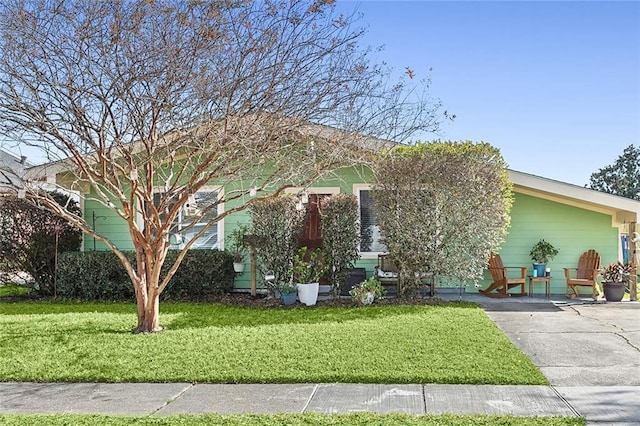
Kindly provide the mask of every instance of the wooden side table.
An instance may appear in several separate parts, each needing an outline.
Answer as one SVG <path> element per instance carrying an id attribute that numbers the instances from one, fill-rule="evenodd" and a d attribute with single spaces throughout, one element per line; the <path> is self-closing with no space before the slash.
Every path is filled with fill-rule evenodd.
<path id="1" fill-rule="evenodd" d="M 550 288 L 551 276 L 535 277 L 534 277 L 530 275 L 528 276 L 529 286 L 529 296 L 533 298 L 534 292 L 534 284 L 537 282 L 541 282 L 545 283 L 545 294 L 546 298 L 550 298 Z"/>

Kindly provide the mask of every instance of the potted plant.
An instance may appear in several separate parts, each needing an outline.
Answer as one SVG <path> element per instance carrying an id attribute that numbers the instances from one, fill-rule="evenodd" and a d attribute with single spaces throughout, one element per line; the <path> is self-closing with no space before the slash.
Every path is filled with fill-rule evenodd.
<path id="1" fill-rule="evenodd" d="M 602 284 L 606 300 L 614 302 L 620 302 L 624 296 L 625 290 L 629 283 L 630 275 L 633 271 L 633 267 L 629 264 L 623 264 L 619 261 L 616 263 L 611 263 L 606 267 L 600 268 L 599 273 L 602 278 Z"/>
<path id="2" fill-rule="evenodd" d="M 368 279 L 353 287 L 349 292 L 354 303 L 358 306 L 369 305 L 384 295 L 386 291 L 379 280 L 374 275 Z"/>
<path id="3" fill-rule="evenodd" d="M 308 306 L 315 305 L 319 290 L 319 281 L 325 272 L 325 268 L 323 260 L 318 250 L 309 252 L 307 247 L 301 247 L 293 258 L 289 269 L 289 273 L 291 277 L 291 282 L 296 283 L 298 291 L 298 297 L 301 302 Z"/>
<path id="4" fill-rule="evenodd" d="M 545 271 L 546 265 L 548 261 L 553 259 L 559 252 L 553 245 L 541 238 L 532 248 L 530 252 L 530 256 L 534 263 L 533 264 L 534 277 L 537 276 L 545 276 Z"/>
<path id="5" fill-rule="evenodd" d="M 229 238 L 230 245 L 229 250 L 233 257 L 233 261 L 234 271 L 237 273 L 243 273 L 245 267 L 244 260 L 247 252 L 246 237 L 248 233 L 248 227 L 245 225 L 240 225 L 230 233 Z"/>
<path id="6" fill-rule="evenodd" d="M 277 285 L 281 295 L 284 305 L 288 306 L 293 304 L 296 302 L 297 294 L 297 285 L 291 281 L 283 282 Z"/>

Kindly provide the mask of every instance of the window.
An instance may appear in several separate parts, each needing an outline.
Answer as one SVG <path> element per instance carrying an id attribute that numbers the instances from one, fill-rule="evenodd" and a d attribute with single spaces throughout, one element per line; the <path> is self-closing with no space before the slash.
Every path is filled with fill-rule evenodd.
<path id="1" fill-rule="evenodd" d="M 381 236 L 379 226 L 377 225 L 374 206 L 374 202 L 372 196 L 372 191 L 368 189 L 360 189 L 358 192 L 358 197 L 360 208 L 360 234 L 361 238 L 360 249 L 361 252 L 382 253 L 386 252 L 386 247 L 381 240 Z"/>
<path id="2" fill-rule="evenodd" d="M 201 217 L 199 217 L 202 209 L 216 202 L 219 194 L 217 190 L 207 189 L 197 191 L 192 200 L 182 207 L 173 223 L 170 240 L 171 244 L 170 249 L 181 249 L 212 220 L 218 215 L 217 209 L 213 209 L 209 211 Z M 218 249 L 219 245 L 218 238 L 219 234 L 218 229 L 219 223 L 215 223 L 190 247 L 194 249 Z M 156 193 L 153 198 L 157 205 L 160 196 L 160 193 Z"/>

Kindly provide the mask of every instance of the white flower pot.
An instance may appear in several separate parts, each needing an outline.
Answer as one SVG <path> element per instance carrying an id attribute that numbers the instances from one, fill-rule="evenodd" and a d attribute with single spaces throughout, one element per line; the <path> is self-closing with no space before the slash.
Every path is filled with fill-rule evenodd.
<path id="1" fill-rule="evenodd" d="M 319 290 L 319 283 L 306 283 L 302 284 L 297 284 L 298 292 L 298 298 L 300 302 L 308 306 L 315 305 L 317 301 Z"/>
<path id="2" fill-rule="evenodd" d="M 243 273 L 245 268 L 245 264 L 242 262 L 235 262 L 233 263 L 234 271 L 237 273 Z"/>

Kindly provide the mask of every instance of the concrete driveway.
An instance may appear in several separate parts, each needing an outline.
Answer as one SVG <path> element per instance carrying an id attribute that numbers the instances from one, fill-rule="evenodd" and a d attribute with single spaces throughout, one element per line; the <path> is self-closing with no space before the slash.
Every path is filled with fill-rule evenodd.
<path id="1" fill-rule="evenodd" d="M 609 303 L 602 301 L 594 302 L 588 299 L 567 301 L 562 295 L 551 299 L 527 298 L 489 299 L 485 297 L 464 295 L 461 299 L 478 303 L 488 315 L 505 333 L 541 370 L 557 393 L 561 396 L 578 412 L 587 418 L 589 424 L 640 425 L 640 302 Z"/>

